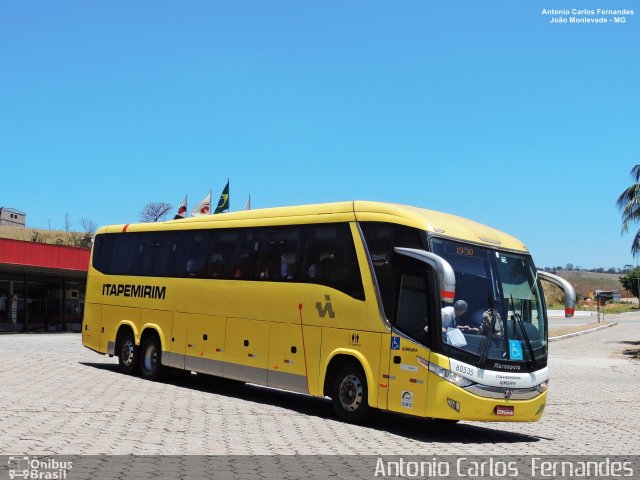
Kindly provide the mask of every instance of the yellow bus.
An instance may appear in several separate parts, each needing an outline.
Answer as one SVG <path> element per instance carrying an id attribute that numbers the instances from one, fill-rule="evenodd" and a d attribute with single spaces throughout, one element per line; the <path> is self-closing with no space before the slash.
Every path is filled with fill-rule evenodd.
<path id="1" fill-rule="evenodd" d="M 338 419 L 360 423 L 373 408 L 428 418 L 483 421 L 537 421 L 543 414 L 547 393 L 548 324 L 540 278 L 550 280 L 565 291 L 566 315 L 572 315 L 576 296 L 568 282 L 536 269 L 527 249 L 518 239 L 476 222 L 448 214 L 408 206 L 364 201 L 263 209 L 155 223 L 106 226 L 97 231 L 88 275 L 86 305 L 82 332 L 83 344 L 91 350 L 117 357 L 121 371 L 154 380 L 169 367 L 332 399 Z"/>

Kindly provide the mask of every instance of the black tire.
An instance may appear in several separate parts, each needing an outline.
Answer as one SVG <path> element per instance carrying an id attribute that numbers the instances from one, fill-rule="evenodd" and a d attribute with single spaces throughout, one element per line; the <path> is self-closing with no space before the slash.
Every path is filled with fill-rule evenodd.
<path id="1" fill-rule="evenodd" d="M 142 378 L 149 380 L 156 380 L 160 378 L 164 372 L 164 371 L 161 361 L 161 356 L 162 354 L 160 342 L 155 335 L 150 335 L 142 340 L 139 357 L 139 367 Z"/>
<path id="2" fill-rule="evenodd" d="M 364 422 L 371 410 L 368 404 L 368 391 L 366 377 L 361 367 L 351 362 L 340 367 L 334 376 L 331 393 L 332 403 L 337 416 L 340 420 L 351 423 L 360 423 Z"/>
<path id="3" fill-rule="evenodd" d="M 119 367 L 121 372 L 129 375 L 137 373 L 138 367 L 138 348 L 135 344 L 135 340 L 133 334 L 130 330 L 126 330 L 120 334 L 117 342 L 116 353 L 118 357 Z"/>

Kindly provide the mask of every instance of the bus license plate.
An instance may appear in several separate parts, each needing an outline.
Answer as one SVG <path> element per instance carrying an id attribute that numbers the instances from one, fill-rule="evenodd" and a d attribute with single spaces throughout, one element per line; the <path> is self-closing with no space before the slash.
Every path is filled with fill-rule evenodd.
<path id="1" fill-rule="evenodd" d="M 499 416 L 514 416 L 514 406 L 496 406 L 494 410 L 495 414 Z"/>

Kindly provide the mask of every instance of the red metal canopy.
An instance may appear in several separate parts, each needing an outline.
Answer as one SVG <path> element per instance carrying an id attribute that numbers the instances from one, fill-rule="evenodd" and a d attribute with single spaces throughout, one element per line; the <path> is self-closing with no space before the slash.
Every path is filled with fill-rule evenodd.
<path id="1" fill-rule="evenodd" d="M 0 238 L 0 264 L 69 270 L 86 272 L 88 270 L 90 255 L 90 250 L 81 248 L 65 246 L 61 246 Z"/>

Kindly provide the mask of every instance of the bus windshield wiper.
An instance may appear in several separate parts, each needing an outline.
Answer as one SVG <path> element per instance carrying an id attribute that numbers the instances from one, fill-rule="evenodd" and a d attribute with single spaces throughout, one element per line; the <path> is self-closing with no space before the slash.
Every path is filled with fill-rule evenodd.
<path id="1" fill-rule="evenodd" d="M 492 296 L 490 291 L 488 291 L 488 302 L 490 306 L 491 323 L 487 333 L 483 340 L 480 350 L 478 359 L 477 364 L 480 368 L 486 360 L 488 353 L 490 342 L 489 336 L 494 329 L 496 320 L 497 319 L 496 312 L 494 308 Z"/>
<path id="2" fill-rule="evenodd" d="M 511 295 L 511 305 L 513 313 L 512 320 L 517 320 L 519 326 L 523 334 L 524 339 L 528 349 L 530 358 L 530 363 L 534 368 L 536 365 L 535 354 L 533 348 L 521 317 L 518 313 L 516 313 L 515 307 L 515 303 L 513 299 L 513 295 Z M 514 329 L 514 335 L 515 333 L 515 327 Z"/>

